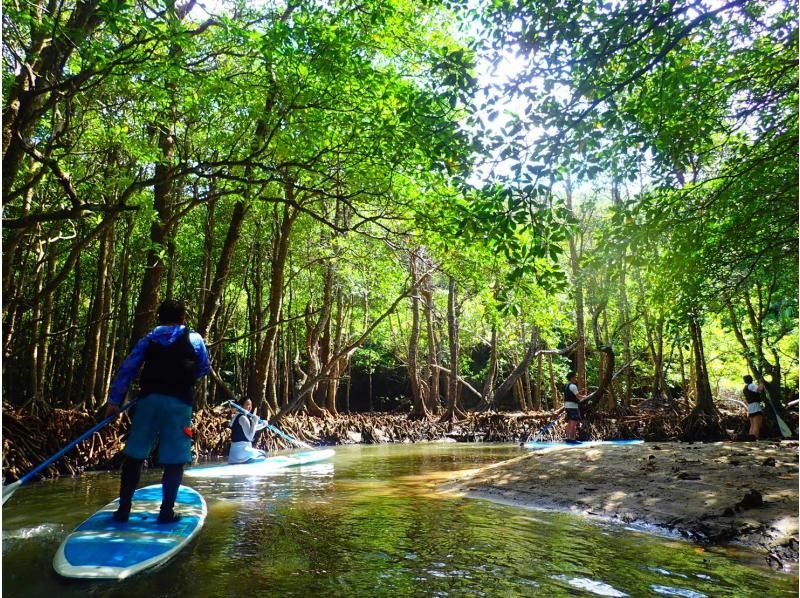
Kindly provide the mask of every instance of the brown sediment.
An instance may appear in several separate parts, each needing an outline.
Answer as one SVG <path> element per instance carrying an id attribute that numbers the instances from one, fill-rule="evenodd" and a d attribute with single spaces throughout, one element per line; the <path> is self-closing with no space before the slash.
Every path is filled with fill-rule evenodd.
<path id="1" fill-rule="evenodd" d="M 627 446 L 604 445 L 591 447 L 538 451 L 473 472 L 442 487 L 446 491 L 534 508 L 554 509 L 630 524 L 644 524 L 673 532 L 701 544 L 738 544 L 763 552 L 769 565 L 780 570 L 796 571 L 798 555 L 798 441 L 691 443 L 659 442 Z"/>

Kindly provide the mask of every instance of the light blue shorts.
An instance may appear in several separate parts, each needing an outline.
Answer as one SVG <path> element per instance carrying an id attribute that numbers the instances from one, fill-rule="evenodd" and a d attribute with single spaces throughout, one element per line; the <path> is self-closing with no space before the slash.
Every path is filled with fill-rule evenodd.
<path id="1" fill-rule="evenodd" d="M 150 394 L 141 398 L 135 406 L 129 435 L 123 453 L 132 458 L 143 460 L 149 456 L 157 438 L 159 442 L 158 460 L 161 465 L 190 463 L 192 459 L 191 448 L 193 439 L 183 430 L 192 426 L 192 406 L 174 397 L 160 394 Z"/>

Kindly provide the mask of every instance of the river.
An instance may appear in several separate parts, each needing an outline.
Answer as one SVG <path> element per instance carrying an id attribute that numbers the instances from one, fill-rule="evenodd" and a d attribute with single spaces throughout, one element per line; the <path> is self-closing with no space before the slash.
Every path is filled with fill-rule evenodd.
<path id="1" fill-rule="evenodd" d="M 798 580 L 794 575 L 777 574 L 760 565 L 762 557 L 730 548 L 703 549 L 688 542 L 586 521 L 574 515 L 526 510 L 501 504 L 440 494 L 435 489 L 456 472 L 518 456 L 523 449 L 511 444 L 422 443 L 418 444 L 336 447 L 337 455 L 331 462 L 280 471 L 266 478 L 218 480 L 185 479 L 207 499 L 209 512 L 205 526 L 196 540 L 164 567 L 119 583 L 69 581 L 54 573 L 51 562 L 59 544 L 74 527 L 117 495 L 118 474 L 94 472 L 77 478 L 43 482 L 21 487 L 3 508 L 2 591 L 8 597 L 104 596 L 141 597 L 375 596 L 685 596 L 796 596 Z M 144 472 L 141 485 L 159 482 L 159 470 Z"/>

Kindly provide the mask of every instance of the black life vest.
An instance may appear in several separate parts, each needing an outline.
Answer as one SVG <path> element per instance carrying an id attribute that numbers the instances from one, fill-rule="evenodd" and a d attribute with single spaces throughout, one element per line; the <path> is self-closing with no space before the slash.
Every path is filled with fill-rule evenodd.
<path id="1" fill-rule="evenodd" d="M 246 437 L 239 419 L 246 416 L 243 414 L 239 414 L 234 420 L 231 426 L 232 432 L 231 442 L 250 442 L 250 440 Z"/>
<path id="2" fill-rule="evenodd" d="M 572 392 L 570 388 L 571 382 L 567 382 L 564 388 L 564 402 L 571 402 L 578 403 L 578 397 Z"/>
<path id="3" fill-rule="evenodd" d="M 747 384 L 744 388 L 743 392 L 747 403 L 760 403 L 761 397 L 759 392 L 750 390 Z"/>
<path id="4" fill-rule="evenodd" d="M 193 389 L 197 378 L 198 361 L 196 353 L 189 337 L 190 333 L 189 329 L 185 328 L 181 335 L 171 345 L 163 345 L 152 339 L 144 353 L 144 366 L 141 373 L 139 382 L 141 395 L 156 393 L 175 397 L 189 405 L 193 405 L 194 399 Z"/>

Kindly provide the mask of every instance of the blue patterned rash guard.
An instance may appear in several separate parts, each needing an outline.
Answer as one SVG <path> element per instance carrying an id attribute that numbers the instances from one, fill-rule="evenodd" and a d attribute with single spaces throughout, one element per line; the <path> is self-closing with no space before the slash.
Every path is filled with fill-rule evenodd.
<path id="1" fill-rule="evenodd" d="M 120 405 L 124 399 L 131 384 L 138 374 L 144 361 L 146 350 L 152 341 L 165 346 L 171 345 L 180 339 L 185 329 L 183 324 L 157 326 L 144 337 L 138 341 L 134 348 L 123 362 L 110 390 L 109 403 L 113 405 Z M 208 352 L 202 337 L 198 333 L 190 332 L 189 339 L 197 357 L 197 369 L 196 378 L 200 378 L 210 373 L 211 369 Z"/>

